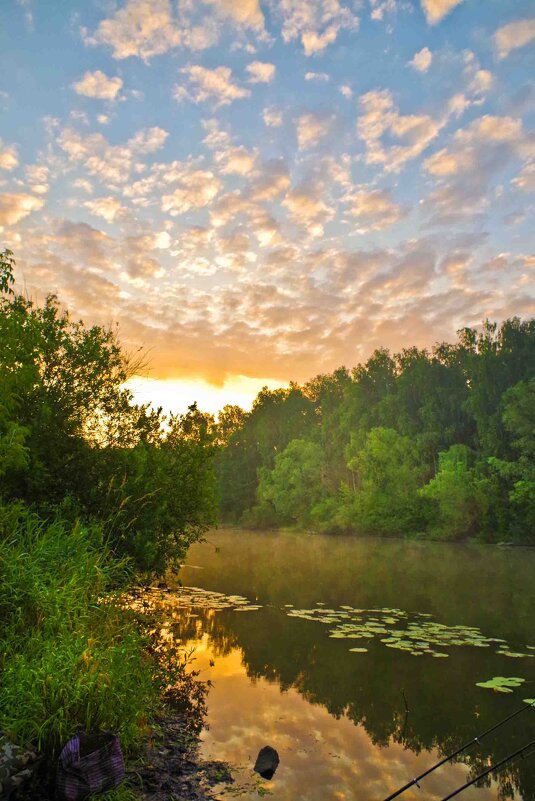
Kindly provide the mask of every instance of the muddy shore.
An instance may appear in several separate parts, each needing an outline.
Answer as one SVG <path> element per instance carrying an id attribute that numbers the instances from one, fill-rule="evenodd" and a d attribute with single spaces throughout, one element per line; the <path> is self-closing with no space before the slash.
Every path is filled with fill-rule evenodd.
<path id="1" fill-rule="evenodd" d="M 126 761 L 126 774 L 124 785 L 141 801 L 218 801 L 212 789 L 217 785 L 231 784 L 233 779 L 228 765 L 224 762 L 201 760 L 199 753 L 199 739 L 202 723 L 198 714 L 189 712 L 178 712 L 167 706 L 152 722 L 151 733 L 141 751 Z M 12 801 L 54 801 L 55 793 L 53 772 L 46 766 L 38 762 L 30 780 L 7 796 L 0 794 L 0 799 L 8 798 Z"/>

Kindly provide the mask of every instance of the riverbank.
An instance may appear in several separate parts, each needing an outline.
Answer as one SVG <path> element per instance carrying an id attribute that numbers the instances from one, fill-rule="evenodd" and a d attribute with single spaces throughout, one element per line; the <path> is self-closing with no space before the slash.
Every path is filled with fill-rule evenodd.
<path id="1" fill-rule="evenodd" d="M 199 737 L 191 732 L 191 727 L 197 725 L 197 720 L 189 720 L 187 714 L 174 713 L 169 709 L 154 720 L 154 736 L 146 744 L 140 757 L 128 765 L 125 786 L 132 790 L 139 801 L 168 801 L 171 797 L 175 801 L 216 801 L 212 789 L 216 785 L 232 782 L 232 776 L 228 765 L 224 762 L 202 760 L 199 755 Z"/>
<path id="2" fill-rule="evenodd" d="M 489 541 L 476 536 L 455 540 L 450 540 L 420 532 L 416 532 L 412 534 L 395 534 L 389 533 L 381 535 L 374 533 L 365 533 L 355 530 L 328 532 L 313 528 L 300 525 L 272 526 L 250 526 L 242 524 L 229 522 L 222 522 L 215 528 L 208 531 L 204 539 L 209 541 L 210 535 L 219 531 L 225 532 L 246 533 L 253 531 L 259 534 L 278 535 L 330 537 L 334 539 L 340 539 L 344 538 L 367 541 L 398 541 L 410 543 L 424 543 L 449 545 L 454 547 L 460 545 L 485 546 L 520 549 L 535 549 L 535 543 L 527 542 L 519 542 L 510 540 L 496 541 Z"/>
<path id="3" fill-rule="evenodd" d="M 230 784 L 233 780 L 229 767 L 225 762 L 202 760 L 199 755 L 199 737 L 202 721 L 197 713 L 179 712 L 173 709 L 172 704 L 166 703 L 162 710 L 151 722 L 151 732 L 137 754 L 131 756 L 126 763 L 126 776 L 124 781 L 116 790 L 103 795 L 105 801 L 201 801 L 217 801 L 212 789 L 221 783 Z M 30 777 L 9 797 L 14 801 L 53 801 L 55 793 L 50 766 L 38 764 Z"/>
<path id="4" fill-rule="evenodd" d="M 0 797 L 47 801 L 53 798 L 57 758 L 64 744 L 79 731 L 109 730 L 118 733 L 127 765 L 127 783 L 106 796 L 106 801 L 158 801 L 169 798 L 210 801 L 210 786 L 228 775 L 225 765 L 200 762 L 198 746 L 205 708 L 206 683 L 197 680 L 180 641 L 179 631 L 170 636 L 171 622 L 155 618 L 148 602 L 140 601 L 141 609 L 130 603 L 137 591 L 131 587 L 135 577 L 128 562 L 116 558 L 106 547 L 100 527 L 58 521 L 47 523 L 20 504 L 0 505 L 0 730 L 3 756 L 0 762 Z M 24 783 L 12 794 L 14 776 Z"/>

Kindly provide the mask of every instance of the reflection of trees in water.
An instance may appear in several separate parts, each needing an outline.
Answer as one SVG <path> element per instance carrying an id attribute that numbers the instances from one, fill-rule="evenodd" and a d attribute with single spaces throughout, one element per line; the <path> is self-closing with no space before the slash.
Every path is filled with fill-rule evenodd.
<path id="1" fill-rule="evenodd" d="M 235 613 L 223 611 L 211 615 L 197 610 L 199 618 L 184 621 L 183 638 L 196 638 L 208 632 L 215 655 L 225 656 L 234 648 L 241 649 L 248 676 L 277 682 L 283 690 L 294 687 L 309 703 L 323 705 L 336 719 L 344 715 L 357 725 L 362 725 L 375 746 L 385 746 L 393 740 L 416 753 L 435 748 L 442 754 L 451 753 L 518 707 L 521 698 L 534 694 L 530 689 L 514 696 L 498 696 L 476 688 L 475 682 L 481 680 L 482 660 L 474 648 L 455 649 L 447 661 L 424 656 L 417 659 L 403 653 L 394 654 L 377 641 L 368 643 L 369 654 L 348 654 L 352 642 L 329 639 L 318 624 L 289 618 L 277 608 L 264 608 L 259 612 Z M 466 752 L 461 758 L 470 768 L 470 776 L 474 776 L 535 737 L 535 711 L 528 710 Z M 535 762 L 533 758 L 520 761 L 503 769 L 498 776 L 500 797 L 511 797 L 514 789 L 527 801 L 535 798 Z M 487 650 L 484 670 L 492 675 L 508 674 L 516 663 L 513 659 L 505 667 L 503 657 L 489 655 Z M 406 716 L 403 692 L 411 709 Z"/>

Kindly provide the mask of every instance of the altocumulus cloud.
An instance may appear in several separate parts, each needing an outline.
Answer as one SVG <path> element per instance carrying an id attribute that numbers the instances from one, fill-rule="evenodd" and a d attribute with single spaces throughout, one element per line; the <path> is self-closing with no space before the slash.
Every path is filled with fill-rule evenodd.
<path id="1" fill-rule="evenodd" d="M 123 85 L 123 80 L 119 77 L 108 78 L 100 69 L 93 72 L 86 72 L 82 78 L 78 81 L 73 83 L 72 87 L 77 94 L 92 98 L 112 101 L 115 100 Z"/>

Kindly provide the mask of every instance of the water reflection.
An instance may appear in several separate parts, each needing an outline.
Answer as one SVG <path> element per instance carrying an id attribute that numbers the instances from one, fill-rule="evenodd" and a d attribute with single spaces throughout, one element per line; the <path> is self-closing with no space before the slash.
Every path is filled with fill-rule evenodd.
<path id="1" fill-rule="evenodd" d="M 356 726 L 345 714 L 337 720 L 324 707 L 308 703 L 296 689 L 281 691 L 277 684 L 264 679 L 248 680 L 243 663 L 243 655 L 240 649 L 232 649 L 224 656 L 215 656 L 206 635 L 202 640 L 189 642 L 197 646 L 198 667 L 215 682 L 209 698 L 210 728 L 204 735 L 204 753 L 211 758 L 223 758 L 243 768 L 237 772 L 238 780 L 248 797 L 256 797 L 251 779 L 252 768 L 258 750 L 268 742 L 280 752 L 281 762 L 273 781 L 261 784 L 271 792 L 273 799 L 298 799 L 309 801 L 382 799 L 394 787 L 399 786 L 438 759 L 436 748 L 418 755 L 397 743 L 385 748 L 377 747 L 363 725 Z M 462 765 L 456 765 L 429 777 L 425 785 L 425 799 L 441 799 L 446 791 L 466 781 L 467 769 Z M 488 801 L 496 798 L 496 787 L 483 790 L 473 790 L 464 797 Z M 416 790 L 403 796 L 409 801 L 422 798 L 421 792 Z M 210 669 L 209 660 L 215 658 L 215 665 Z"/>
<path id="2" fill-rule="evenodd" d="M 181 609 L 180 622 L 185 638 L 199 647 L 198 659 L 206 677 L 215 681 L 209 699 L 209 727 L 204 746 L 213 756 L 252 766 L 259 749 L 269 743 L 281 754 L 281 763 L 271 787 L 274 799 L 380 799 L 447 752 L 454 750 L 520 705 L 522 698 L 535 696 L 533 659 L 510 659 L 490 648 L 453 648 L 449 659 L 415 658 L 409 653 L 389 650 L 376 639 L 366 644 L 366 653 L 351 653 L 349 649 L 363 641 L 329 639 L 327 629 L 311 621 L 288 617 L 286 603 L 308 608 L 319 601 L 336 608 L 343 604 L 358 606 L 396 606 L 412 612 L 432 612 L 440 623 L 481 627 L 486 636 L 504 637 L 515 650 L 525 651 L 532 642 L 534 554 L 399 543 L 367 543 L 316 538 L 245 536 L 218 532 L 216 542 L 195 547 L 191 560 L 204 570 L 183 571 L 182 581 L 225 593 L 242 595 L 265 606 L 256 611 L 241 615 L 230 609 L 214 611 Z M 415 789 L 412 798 L 441 798 L 454 787 L 535 737 L 535 713 L 531 709 L 469 751 L 469 765 L 450 765 L 425 780 L 425 795 Z M 472 788 L 460 797 L 487 800 L 514 793 L 525 801 L 535 798 L 535 759 L 525 759 L 501 773 L 498 783 L 482 789 Z M 477 682 L 499 675 L 525 678 L 524 689 L 502 696 L 476 686 Z M 406 715 L 404 696 L 411 710 Z"/>

